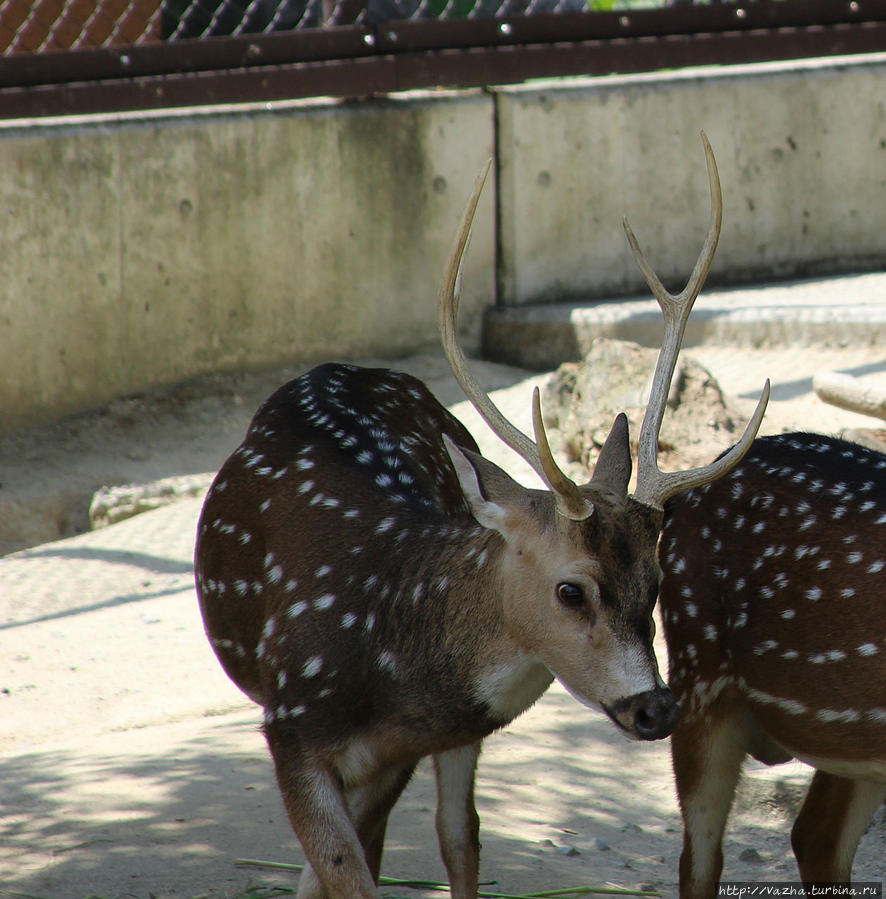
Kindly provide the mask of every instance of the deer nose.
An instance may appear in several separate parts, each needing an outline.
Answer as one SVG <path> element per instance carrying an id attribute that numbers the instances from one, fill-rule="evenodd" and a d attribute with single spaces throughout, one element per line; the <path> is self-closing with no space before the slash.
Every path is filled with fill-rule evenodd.
<path id="1" fill-rule="evenodd" d="M 655 689 L 618 700 L 605 709 L 616 724 L 632 736 L 644 740 L 656 740 L 669 736 L 675 727 L 681 711 L 669 689 L 657 686 Z"/>

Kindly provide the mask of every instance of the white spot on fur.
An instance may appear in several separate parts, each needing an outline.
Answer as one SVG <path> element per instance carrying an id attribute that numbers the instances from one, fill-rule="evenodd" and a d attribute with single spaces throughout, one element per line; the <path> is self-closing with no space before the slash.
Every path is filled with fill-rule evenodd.
<path id="1" fill-rule="evenodd" d="M 326 593 L 314 600 L 312 604 L 316 610 L 325 610 L 331 607 L 335 601 L 336 597 L 334 594 Z"/>
<path id="2" fill-rule="evenodd" d="M 859 712 L 853 709 L 834 710 L 832 709 L 820 709 L 815 714 L 816 719 L 825 723 L 853 723 L 859 721 L 861 716 Z"/>
<path id="3" fill-rule="evenodd" d="M 377 663 L 379 669 L 388 671 L 392 675 L 396 675 L 398 671 L 398 663 L 396 658 L 393 653 L 387 650 L 384 650 L 378 654 Z"/>
<path id="4" fill-rule="evenodd" d="M 804 704 L 794 700 L 776 696 L 765 692 L 749 688 L 748 689 L 742 680 L 742 686 L 749 698 L 757 702 L 769 705 L 774 705 L 781 710 L 789 714 L 796 715 L 803 715 L 808 713 L 809 709 Z"/>
<path id="5" fill-rule="evenodd" d="M 322 669 L 323 665 L 322 657 L 318 656 L 313 656 L 306 661 L 302 669 L 302 676 L 306 678 L 312 678 L 318 675 Z"/>

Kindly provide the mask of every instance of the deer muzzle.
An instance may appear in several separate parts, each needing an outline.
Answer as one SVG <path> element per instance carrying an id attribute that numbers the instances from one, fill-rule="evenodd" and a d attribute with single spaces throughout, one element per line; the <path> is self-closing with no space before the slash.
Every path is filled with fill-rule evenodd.
<path id="1" fill-rule="evenodd" d="M 678 721 L 680 710 L 670 690 L 665 687 L 657 687 L 651 690 L 618 700 L 604 708 L 606 712 L 615 723 L 630 736 L 642 740 L 655 740 L 665 738 L 671 734 Z"/>

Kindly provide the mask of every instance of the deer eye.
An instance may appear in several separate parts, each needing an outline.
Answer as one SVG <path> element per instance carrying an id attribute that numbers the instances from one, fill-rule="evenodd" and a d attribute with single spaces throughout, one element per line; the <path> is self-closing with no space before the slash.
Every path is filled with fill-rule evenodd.
<path id="1" fill-rule="evenodd" d="M 556 591 L 559 601 L 565 606 L 569 608 L 577 608 L 581 607 L 584 601 L 584 592 L 580 586 L 574 583 L 568 582 L 563 582 L 557 585 Z"/>

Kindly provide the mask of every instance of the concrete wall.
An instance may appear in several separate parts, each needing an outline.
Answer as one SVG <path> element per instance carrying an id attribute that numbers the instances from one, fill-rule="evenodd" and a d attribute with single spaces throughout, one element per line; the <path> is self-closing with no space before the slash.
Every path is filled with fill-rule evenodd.
<path id="1" fill-rule="evenodd" d="M 708 185 L 699 131 L 706 131 L 717 157 L 724 200 L 724 224 L 710 283 L 737 283 L 886 266 L 886 55 L 693 70 L 618 78 L 600 78 L 503 88 L 497 91 L 501 244 L 499 302 L 506 304 L 630 295 L 646 286 L 627 248 L 620 222 L 627 215 L 644 251 L 666 285 L 683 285 L 701 247 L 709 217 Z"/>
<path id="2" fill-rule="evenodd" d="M 633 77 L 571 80 L 479 92 L 430 92 L 359 103 L 321 101 L 254 108 L 0 124 L 0 347 L 0 431 L 95 406 L 111 398 L 221 369 L 262 367 L 340 357 L 395 356 L 436 345 L 435 293 L 443 262 L 473 177 L 487 156 L 497 155 L 498 190 L 489 186 L 480 209 L 466 271 L 462 322 L 475 339 L 484 306 L 629 294 L 643 285 L 621 235 L 620 218 L 625 212 L 666 283 L 683 283 L 708 225 L 708 198 L 699 130 L 705 128 L 717 153 L 726 205 L 723 235 L 712 279 L 724 282 L 886 266 L 886 55 Z"/>
<path id="3" fill-rule="evenodd" d="M 436 293 L 443 264 L 476 173 L 493 152 L 493 101 L 481 92 L 415 96 L 355 105 L 334 102 L 280 105 L 273 111 L 107 118 L 77 122 L 10 124 L 0 127 L 0 208 L 5 211 L 0 253 L 0 428 L 14 427 L 97 405 L 113 397 L 223 369 L 268 367 L 291 362 L 370 355 L 396 356 L 437 344 Z M 482 310 L 494 295 L 494 185 L 490 185 L 480 207 L 464 280 L 463 316 L 467 328 L 477 332 Z"/>

